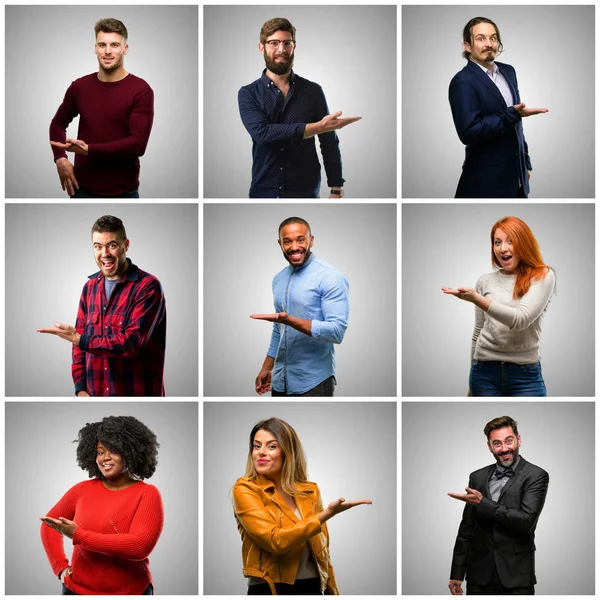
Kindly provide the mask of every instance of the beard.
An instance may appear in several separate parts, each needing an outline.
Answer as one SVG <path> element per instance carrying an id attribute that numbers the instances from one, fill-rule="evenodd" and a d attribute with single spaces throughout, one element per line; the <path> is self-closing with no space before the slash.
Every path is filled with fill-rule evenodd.
<path id="1" fill-rule="evenodd" d="M 286 60 L 278 62 L 274 59 L 271 59 L 268 55 L 265 47 L 263 54 L 266 66 L 268 70 L 277 75 L 284 75 L 291 71 L 293 66 L 294 58 L 294 54 L 288 55 L 287 53 L 285 54 Z"/>
<path id="2" fill-rule="evenodd" d="M 286 260 L 289 262 L 292 267 L 298 267 L 304 265 L 306 261 L 307 261 L 311 254 L 311 251 L 310 246 L 305 252 L 302 258 L 303 258 L 302 262 L 300 263 L 293 263 L 288 254 L 284 251 L 283 254 Z"/>
<path id="3" fill-rule="evenodd" d="M 516 461 L 519 455 L 519 448 L 517 448 L 513 451 L 504 453 L 503 454 L 502 458 L 500 454 L 495 455 L 496 459 L 498 465 L 504 468 L 512 467 Z"/>
<path id="4" fill-rule="evenodd" d="M 102 70 L 105 72 L 110 72 L 117 69 L 122 66 L 123 62 L 123 55 L 121 55 L 119 59 L 114 61 L 113 62 L 112 64 L 108 66 L 104 65 L 100 57 L 98 57 L 98 60 L 101 71 Z"/>

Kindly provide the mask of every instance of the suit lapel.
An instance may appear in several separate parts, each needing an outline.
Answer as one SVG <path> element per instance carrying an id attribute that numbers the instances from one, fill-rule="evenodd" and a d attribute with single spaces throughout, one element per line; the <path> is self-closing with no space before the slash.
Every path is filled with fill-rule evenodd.
<path id="1" fill-rule="evenodd" d="M 467 66 L 473 76 L 477 78 L 486 88 L 501 104 L 502 108 L 506 108 L 506 103 L 499 89 L 489 76 L 482 69 L 479 65 L 470 60 L 469 59 Z"/>
<path id="2" fill-rule="evenodd" d="M 488 469 L 487 473 L 486 474 L 484 485 L 484 492 L 482 492 L 484 496 L 485 497 L 491 499 L 491 497 L 489 489 L 489 483 L 492 476 L 495 470 L 495 465 L 491 465 Z"/>

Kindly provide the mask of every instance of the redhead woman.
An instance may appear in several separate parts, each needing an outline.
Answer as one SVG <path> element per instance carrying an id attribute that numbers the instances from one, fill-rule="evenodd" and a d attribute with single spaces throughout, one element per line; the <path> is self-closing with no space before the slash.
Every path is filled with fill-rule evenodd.
<path id="1" fill-rule="evenodd" d="M 340 513 L 361 504 L 371 504 L 370 500 L 346 501 L 343 497 L 333 501 L 324 510 L 318 486 L 307 480 L 306 460 L 300 440 L 292 427 L 281 419 L 273 418 L 256 423 L 250 434 L 246 474 L 235 483 L 233 490 L 235 516 L 242 541 L 243 575 L 248 578 L 248 595 L 299 595 L 340 594 L 329 557 L 329 537 L 326 521 Z"/>
<path id="2" fill-rule="evenodd" d="M 495 271 L 479 277 L 475 288 L 442 288 L 443 292 L 475 304 L 475 325 L 472 338 L 471 367 L 469 381 L 469 396 L 546 396 L 546 387 L 543 379 L 540 358 L 540 340 L 543 317 L 556 286 L 555 272 L 543 261 L 535 236 L 525 222 L 513 216 L 508 216 L 495 223 L 491 231 L 491 257 Z"/>
<path id="3" fill-rule="evenodd" d="M 52 570 L 62 583 L 62 595 L 153 595 L 153 586 L 148 557 L 158 540 L 163 526 L 163 508 L 160 494 L 155 487 L 141 481 L 152 476 L 156 469 L 158 444 L 155 434 L 134 417 L 111 417 L 89 424 L 79 431 L 76 462 L 93 478 L 78 483 L 67 492 L 42 520 L 41 537 Z M 66 557 L 63 544 L 63 535 L 73 541 L 73 552 L 71 565 Z"/>

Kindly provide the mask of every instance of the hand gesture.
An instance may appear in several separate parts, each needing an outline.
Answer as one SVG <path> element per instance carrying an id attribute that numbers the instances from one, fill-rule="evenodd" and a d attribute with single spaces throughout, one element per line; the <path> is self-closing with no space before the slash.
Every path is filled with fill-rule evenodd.
<path id="1" fill-rule="evenodd" d="M 474 505 L 480 504 L 482 497 L 482 493 L 477 490 L 467 487 L 466 486 L 465 490 L 468 494 L 460 494 L 448 493 L 448 496 L 465 502 Z"/>
<path id="2" fill-rule="evenodd" d="M 525 103 L 521 103 L 513 106 L 513 107 L 522 118 L 549 112 L 547 108 L 527 108 Z"/>
<path id="3" fill-rule="evenodd" d="M 462 585 L 462 581 L 456 580 L 450 580 L 448 586 L 452 595 L 463 595 Z"/>
<path id="4" fill-rule="evenodd" d="M 342 111 L 338 111 L 324 117 L 319 123 L 320 128 L 322 133 L 340 129 L 350 124 L 362 119 L 362 117 L 338 118 L 342 115 Z"/>
<path id="5" fill-rule="evenodd" d="M 79 154 L 88 155 L 88 145 L 84 141 L 80 140 L 75 140 L 67 138 L 65 143 L 58 142 L 52 141 L 49 143 L 53 146 L 69 152 L 73 152 Z"/>
<path id="6" fill-rule="evenodd" d="M 74 195 L 75 191 L 74 185 L 79 190 L 79 186 L 74 174 L 74 168 L 71 162 L 66 158 L 63 157 L 56 160 L 56 165 L 62 190 L 67 191 L 69 197 Z"/>
<path id="7" fill-rule="evenodd" d="M 78 526 L 77 524 L 63 517 L 59 517 L 59 519 L 55 519 L 47 516 L 40 518 L 43 522 L 63 535 L 71 539 L 73 538 L 74 533 Z"/>
<path id="8" fill-rule="evenodd" d="M 473 302 L 478 294 L 473 288 L 463 288 L 463 287 L 455 289 L 452 288 L 442 287 L 443 294 L 453 295 L 462 300 Z"/>
<path id="9" fill-rule="evenodd" d="M 288 316 L 288 314 L 286 311 L 272 314 L 250 314 L 250 318 L 257 320 L 263 320 L 271 322 L 279 322 L 284 323 Z"/>
<path id="10" fill-rule="evenodd" d="M 329 504 L 326 509 L 332 516 L 334 516 L 349 509 L 359 505 L 366 504 L 371 505 L 373 501 L 369 500 L 351 501 L 347 501 L 343 498 L 339 498 Z"/>
<path id="11" fill-rule="evenodd" d="M 73 326 L 67 324 L 55 323 L 55 328 L 46 328 L 38 329 L 37 332 L 42 333 L 46 333 L 50 334 L 55 335 L 70 342 L 75 345 L 78 345 L 81 336 L 76 330 Z"/>
<path id="12" fill-rule="evenodd" d="M 256 393 L 261 395 L 272 390 L 271 386 L 272 370 L 262 369 L 257 376 L 255 381 L 255 385 Z"/>
<path id="13" fill-rule="evenodd" d="M 67 568 L 63 569 L 60 574 L 60 581 L 64 583 L 65 578 L 71 575 L 72 573 L 72 569 L 69 565 Z"/>

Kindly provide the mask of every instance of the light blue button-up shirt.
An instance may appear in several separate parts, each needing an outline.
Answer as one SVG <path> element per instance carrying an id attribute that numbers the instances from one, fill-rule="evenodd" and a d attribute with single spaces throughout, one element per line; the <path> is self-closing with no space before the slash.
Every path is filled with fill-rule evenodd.
<path id="1" fill-rule="evenodd" d="M 276 360 L 272 375 L 272 386 L 275 391 L 301 395 L 335 374 L 335 360 L 334 345 L 342 342 L 348 324 L 349 308 L 349 284 L 340 272 L 326 262 L 312 254 L 300 267 L 287 266 L 273 278 L 273 291 L 275 312 L 287 311 L 289 315 L 311 321 L 312 338 L 291 327 L 274 322 L 271 340 L 267 355 Z"/>

